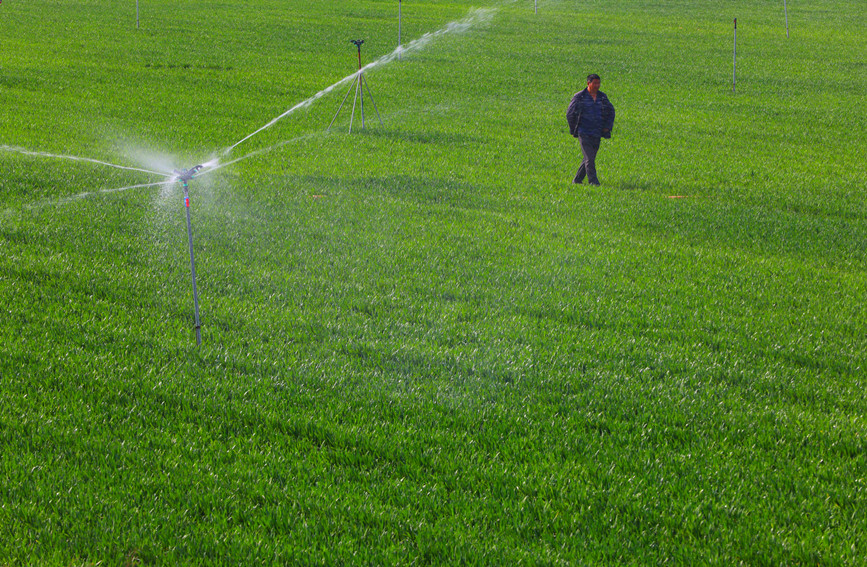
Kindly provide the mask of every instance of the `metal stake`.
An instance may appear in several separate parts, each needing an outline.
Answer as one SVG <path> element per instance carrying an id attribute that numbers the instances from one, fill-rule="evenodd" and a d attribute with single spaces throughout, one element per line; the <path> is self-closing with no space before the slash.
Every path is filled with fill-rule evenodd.
<path id="1" fill-rule="evenodd" d="M 789 38 L 789 27 L 787 11 L 787 7 L 786 0 L 784 0 L 784 8 L 785 16 L 786 30 L 787 38 Z"/>
<path id="2" fill-rule="evenodd" d="M 398 34 L 398 48 L 402 47 L 401 46 L 401 38 L 402 10 L 402 0 L 399 0 L 399 11 Z M 401 51 L 398 51 L 398 60 L 401 60 Z"/>
<path id="3" fill-rule="evenodd" d="M 737 17 L 734 20 L 734 44 L 733 67 L 733 93 L 736 92 L 736 71 L 737 49 Z"/>

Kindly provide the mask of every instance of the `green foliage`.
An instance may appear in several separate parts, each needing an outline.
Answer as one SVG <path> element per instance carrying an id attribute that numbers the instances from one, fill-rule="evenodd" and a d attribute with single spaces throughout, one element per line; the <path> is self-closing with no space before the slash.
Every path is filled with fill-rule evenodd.
<path id="1" fill-rule="evenodd" d="M 0 150 L 0 564 L 88 565 L 211 564 L 860 564 L 867 548 L 867 478 L 865 406 L 867 217 L 864 210 L 864 28 L 860 1 L 826 0 L 789 5 L 790 39 L 777 2 L 561 1 L 489 3 L 493 18 L 366 73 L 385 125 L 366 107 L 367 128 L 348 134 L 349 109 L 326 131 L 348 83 L 221 156 L 220 151 L 356 69 L 354 38 L 363 37 L 365 62 L 391 53 L 397 38 L 395 1 L 141 2 L 141 28 L 136 30 L 134 2 L 83 1 L 0 4 L 0 145 L 153 169 L 154 160 L 176 167 L 249 156 L 189 184 L 205 343 L 195 348 L 185 219 L 178 185 L 119 189 L 164 180 L 157 176 L 65 159 Z M 565 106 L 588 72 L 598 72 L 618 114 L 613 138 L 599 151 L 601 189 L 570 185 L 581 152 L 565 128 Z M 465 17 L 474 2 L 404 1 L 403 37 L 406 42 Z M 738 88 L 732 93 L 732 23 L 738 17 Z"/>

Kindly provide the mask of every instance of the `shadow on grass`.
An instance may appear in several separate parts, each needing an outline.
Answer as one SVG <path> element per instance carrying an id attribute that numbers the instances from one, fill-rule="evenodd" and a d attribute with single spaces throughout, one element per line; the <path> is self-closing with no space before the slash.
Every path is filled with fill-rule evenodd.
<path id="1" fill-rule="evenodd" d="M 629 191 L 644 192 L 659 191 L 660 185 L 656 183 L 652 183 L 648 181 L 631 179 L 627 179 L 611 184 L 616 187 L 616 188 Z"/>
<path id="2" fill-rule="evenodd" d="M 440 144 L 452 146 L 471 145 L 480 145 L 484 143 L 484 140 L 478 137 L 455 133 L 438 132 L 434 131 L 416 132 L 377 127 L 370 129 L 359 129 L 354 131 L 368 136 L 415 143 L 426 144 Z"/>
<path id="3" fill-rule="evenodd" d="M 622 190 L 640 192 L 658 193 L 660 194 L 671 195 L 676 192 L 671 183 L 663 181 L 653 181 L 642 179 L 623 179 L 612 183 L 612 186 Z M 677 191 L 682 193 L 682 189 Z"/>
<path id="4" fill-rule="evenodd" d="M 639 193 L 649 193 L 659 195 L 674 200 L 691 200 L 703 197 L 707 197 L 707 192 L 698 186 L 688 187 L 679 186 L 675 187 L 673 183 L 666 181 L 653 181 L 638 179 L 626 179 L 615 182 L 611 182 L 611 186 L 618 189 Z"/>
<path id="5" fill-rule="evenodd" d="M 461 181 L 405 175 L 390 175 L 377 177 L 298 176 L 289 178 L 291 184 L 306 189 L 313 197 L 327 195 L 335 190 L 382 194 L 401 200 L 430 205 L 436 205 L 464 209 L 478 209 L 482 208 L 496 210 L 503 207 L 487 187 Z"/>

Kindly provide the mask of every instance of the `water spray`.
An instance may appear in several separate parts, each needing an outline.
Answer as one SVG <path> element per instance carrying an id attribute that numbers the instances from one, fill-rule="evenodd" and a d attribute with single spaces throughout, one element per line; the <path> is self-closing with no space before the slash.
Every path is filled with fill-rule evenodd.
<path id="1" fill-rule="evenodd" d="M 382 122 L 375 101 L 365 78 L 361 61 L 361 47 L 365 40 L 361 39 L 359 40 L 349 40 L 357 47 L 358 61 L 358 70 L 353 81 L 332 120 L 328 127 L 329 131 L 343 107 L 353 87 L 355 87 L 355 93 L 349 127 L 349 133 L 352 133 L 352 126 L 354 119 L 356 105 L 360 92 L 361 106 L 361 116 L 362 130 L 364 127 L 364 90 L 367 86 L 368 95 L 374 106 L 381 126 Z"/>
<path id="2" fill-rule="evenodd" d="M 202 165 L 197 165 L 189 169 L 175 170 L 174 175 L 176 180 L 181 182 L 183 186 L 185 208 L 188 234 L 192 280 L 195 318 L 195 327 L 197 346 L 201 345 L 201 325 L 200 321 L 195 267 L 193 243 L 190 214 L 190 203 L 188 187 L 188 182 L 202 169 Z"/>
<path id="3" fill-rule="evenodd" d="M 159 175 L 164 175 L 168 172 L 142 168 L 125 166 L 90 158 L 71 155 L 58 154 L 28 150 L 21 147 L 5 145 L 0 145 L 0 151 L 20 154 L 29 156 L 51 158 L 90 163 L 110 167 L 117 169 Z"/>
<path id="4" fill-rule="evenodd" d="M 451 22 L 433 32 L 429 32 L 405 45 L 401 45 L 393 51 L 366 65 L 361 71 L 373 69 L 389 63 L 404 54 L 419 51 L 423 49 L 432 42 L 448 34 L 464 33 L 476 25 L 490 20 L 497 11 L 496 7 L 485 9 L 472 9 L 464 19 Z M 343 78 L 306 99 L 298 103 L 257 129 L 221 151 L 220 155 L 228 155 L 238 146 L 260 133 L 272 127 L 283 119 L 299 110 L 310 106 L 342 85 L 355 80 L 358 73 L 356 72 Z"/>

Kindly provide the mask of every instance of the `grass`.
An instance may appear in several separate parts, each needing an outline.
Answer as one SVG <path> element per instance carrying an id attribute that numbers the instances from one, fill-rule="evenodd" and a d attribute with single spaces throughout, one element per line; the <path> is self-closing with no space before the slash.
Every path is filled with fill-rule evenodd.
<path id="1" fill-rule="evenodd" d="M 492 19 L 366 74 L 384 121 L 349 136 L 347 111 L 325 132 L 347 85 L 237 147 L 234 157 L 299 138 L 190 183 L 204 343 L 195 348 L 185 221 L 178 187 L 102 192 L 154 180 L 147 175 L 65 160 L 0 151 L 0 564 L 222 564 L 255 563 L 396 564 L 860 564 L 865 549 L 865 258 L 867 227 L 863 206 L 863 9 L 858 2 L 827 0 L 791 7 L 789 40 L 776 2 L 638 2 L 541 2 L 538 17 L 528 3 L 491 3 Z M 0 7 L 1 144 L 136 166 L 144 154 L 161 154 L 187 168 L 234 142 L 354 70 L 353 37 L 365 37 L 365 61 L 390 53 L 397 36 L 393 1 L 144 3 L 137 31 L 133 3 L 7 3 Z M 614 135 L 600 150 L 601 189 L 571 186 L 580 151 L 565 129 L 565 106 L 593 70 L 619 112 Z M 404 39 L 413 39 L 466 16 L 473 3 L 417 1 L 404 5 Z M 731 93 L 732 18 L 738 17 L 738 89 Z"/>

